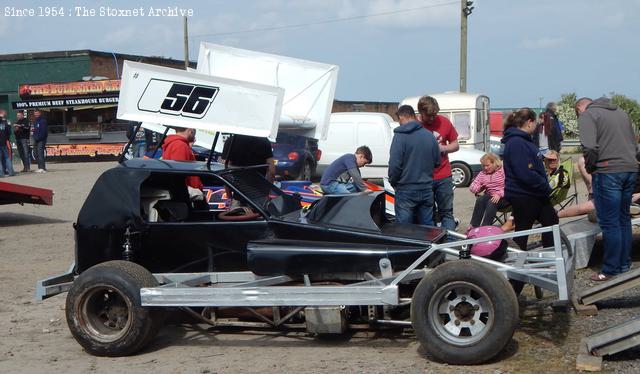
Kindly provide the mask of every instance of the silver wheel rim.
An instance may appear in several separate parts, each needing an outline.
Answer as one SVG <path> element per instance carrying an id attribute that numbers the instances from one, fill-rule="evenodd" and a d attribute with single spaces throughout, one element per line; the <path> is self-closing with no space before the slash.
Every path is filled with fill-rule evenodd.
<path id="1" fill-rule="evenodd" d="M 98 285 L 87 290 L 81 296 L 78 305 L 78 312 L 80 328 L 95 340 L 104 343 L 110 343 L 118 340 L 125 336 L 131 325 L 133 318 L 132 306 L 130 300 L 122 295 L 120 291 L 109 285 Z"/>
<path id="2" fill-rule="evenodd" d="M 459 168 L 454 167 L 453 169 L 452 167 L 452 180 L 455 185 L 460 185 L 464 182 L 465 178 L 465 173 Z"/>
<path id="3" fill-rule="evenodd" d="M 459 281 L 450 283 L 440 288 L 429 301 L 428 310 L 428 321 L 440 337 L 449 344 L 457 346 L 467 346 L 472 345 L 483 339 L 492 328 L 495 321 L 495 310 L 493 304 L 484 290 L 471 283 Z"/>

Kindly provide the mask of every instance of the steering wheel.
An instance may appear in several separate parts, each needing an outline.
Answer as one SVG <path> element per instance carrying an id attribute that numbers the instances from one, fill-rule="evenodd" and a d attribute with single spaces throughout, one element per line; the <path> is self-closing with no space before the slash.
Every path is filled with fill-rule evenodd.
<path id="1" fill-rule="evenodd" d="M 222 221 L 246 221 L 253 220 L 259 217 L 260 215 L 252 210 L 248 207 L 237 207 L 224 212 L 223 212 L 218 215 L 218 219 Z"/>

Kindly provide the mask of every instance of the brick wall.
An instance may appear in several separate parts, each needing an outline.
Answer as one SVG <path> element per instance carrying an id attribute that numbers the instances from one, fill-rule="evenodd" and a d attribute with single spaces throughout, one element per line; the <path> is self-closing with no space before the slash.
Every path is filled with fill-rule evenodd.
<path id="1" fill-rule="evenodd" d="M 359 101 L 346 101 L 334 100 L 332 108 L 332 112 L 380 112 L 389 114 L 396 122 L 397 118 L 395 114 L 399 103 L 395 102 L 381 102 Z"/>

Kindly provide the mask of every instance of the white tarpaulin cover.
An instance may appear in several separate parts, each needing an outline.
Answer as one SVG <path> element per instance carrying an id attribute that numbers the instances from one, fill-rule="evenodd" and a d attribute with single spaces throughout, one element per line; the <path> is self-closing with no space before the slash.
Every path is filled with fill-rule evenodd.
<path id="1" fill-rule="evenodd" d="M 295 129 L 295 133 L 318 139 L 325 139 L 327 134 L 330 115 L 335 93 L 337 80 L 338 66 L 224 46 L 208 43 L 201 43 L 198 58 L 197 71 L 203 74 L 281 87 L 285 90 L 280 127 L 289 130 Z"/>
<path id="2" fill-rule="evenodd" d="M 281 114 L 284 90 L 278 87 L 220 77 L 216 77 L 175 69 L 125 61 L 122 76 L 117 117 L 121 119 L 197 129 L 211 133 L 215 131 L 265 137 L 275 138 Z"/>

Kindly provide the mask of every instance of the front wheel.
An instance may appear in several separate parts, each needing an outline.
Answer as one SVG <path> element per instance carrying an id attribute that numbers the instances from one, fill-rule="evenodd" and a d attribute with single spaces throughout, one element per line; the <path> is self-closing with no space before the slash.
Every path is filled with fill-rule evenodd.
<path id="1" fill-rule="evenodd" d="M 66 303 L 66 317 L 69 329 L 76 340 L 88 353 L 99 356 L 124 356 L 132 354 L 143 348 L 157 333 L 162 323 L 162 310 L 155 308 L 141 307 L 140 288 L 156 287 L 159 283 L 146 269 L 135 263 L 124 261 L 109 261 L 92 267 L 81 274 L 74 282 L 67 296 Z"/>
<path id="2" fill-rule="evenodd" d="M 467 165 L 460 163 L 452 163 L 451 165 L 452 181 L 455 187 L 466 187 L 471 183 L 472 173 L 470 169 Z"/>
<path id="3" fill-rule="evenodd" d="M 518 321 L 518 305 L 516 296 L 506 279 L 490 266 L 471 260 L 457 260 L 440 265 L 422 279 L 414 292 L 411 309 L 412 325 L 421 344 L 427 352 L 440 361 L 457 365 L 469 365 L 482 363 L 494 357 L 505 347 L 512 337 Z"/>

